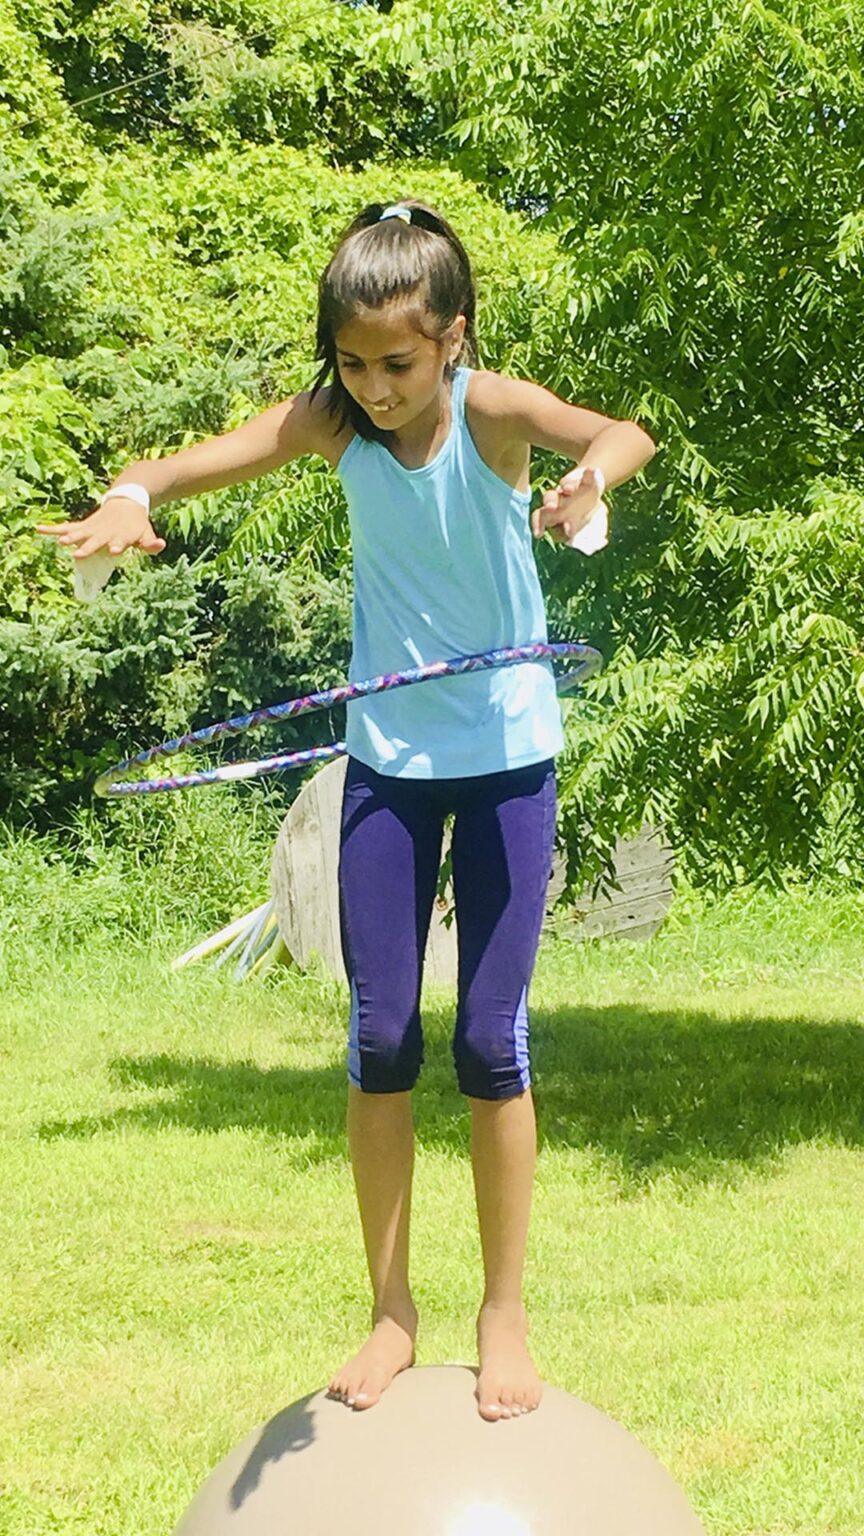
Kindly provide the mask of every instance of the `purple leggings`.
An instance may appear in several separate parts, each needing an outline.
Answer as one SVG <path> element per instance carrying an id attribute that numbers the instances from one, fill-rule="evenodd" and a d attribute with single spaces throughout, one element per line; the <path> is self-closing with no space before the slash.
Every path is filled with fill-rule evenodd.
<path id="1" fill-rule="evenodd" d="M 419 780 L 385 776 L 349 757 L 343 802 L 339 878 L 342 948 L 351 991 L 349 1078 L 362 1091 L 376 1093 L 406 1092 L 415 1085 L 423 1059 L 420 996 L 423 960 L 438 877 L 445 815 L 454 812 L 452 858 L 459 954 L 458 1001 L 453 1053 L 460 1090 L 471 1097 L 493 1100 L 518 1096 L 530 1086 L 527 996 L 542 924 L 554 842 L 556 798 L 554 764 L 551 760 L 494 774 L 456 779 Z"/>

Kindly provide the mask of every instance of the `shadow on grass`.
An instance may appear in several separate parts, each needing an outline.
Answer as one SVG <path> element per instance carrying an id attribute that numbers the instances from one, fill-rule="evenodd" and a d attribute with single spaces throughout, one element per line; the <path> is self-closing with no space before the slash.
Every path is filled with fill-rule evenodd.
<path id="1" fill-rule="evenodd" d="M 834 1019 L 827 1022 L 754 1015 L 732 1018 L 699 1010 L 652 1010 L 642 1006 L 618 1005 L 607 1008 L 574 1009 L 536 1018 L 534 1026 L 535 1055 L 538 1065 L 538 1119 L 542 1143 L 591 1150 L 609 1160 L 623 1187 L 640 1187 L 660 1172 L 680 1173 L 693 1182 L 730 1178 L 744 1171 L 768 1171 L 781 1154 L 795 1145 L 816 1141 L 846 1146 L 864 1146 L 864 1028 L 858 1020 Z"/>
<path id="2" fill-rule="evenodd" d="M 696 1183 L 770 1165 L 786 1148 L 813 1140 L 849 1146 L 864 1145 L 864 1027 L 856 1020 L 811 1021 L 761 1016 L 727 1017 L 707 1011 L 618 1005 L 534 1013 L 533 1054 L 541 1144 L 588 1150 L 606 1159 L 623 1189 L 641 1186 L 660 1171 L 681 1173 Z M 345 1076 L 342 1064 L 300 1071 L 166 1054 L 115 1059 L 110 1068 L 116 1085 L 135 1091 L 137 1101 L 104 1116 L 43 1123 L 40 1136 L 84 1138 L 126 1129 L 153 1131 L 174 1127 L 202 1134 L 236 1128 L 257 1130 L 284 1140 L 284 1152 L 299 1167 L 347 1156 L 344 1129 Z M 467 1154 L 469 1117 L 456 1087 L 449 1052 L 450 1014 L 438 1008 L 426 1013 L 427 1060 L 414 1101 L 419 1143 Z"/>

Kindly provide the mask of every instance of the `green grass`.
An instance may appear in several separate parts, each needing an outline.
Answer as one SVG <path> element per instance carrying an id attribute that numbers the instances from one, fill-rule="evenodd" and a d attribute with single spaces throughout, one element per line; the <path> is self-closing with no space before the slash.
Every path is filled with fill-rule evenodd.
<path id="1" fill-rule="evenodd" d="M 0 1000 L 0 1297 L 3 1361 L 0 1383 L 0 1528 L 5 1536 L 164 1536 L 216 1460 L 256 1423 L 320 1384 L 363 1335 L 369 1303 L 343 1130 L 344 994 L 326 978 L 288 973 L 239 987 L 207 968 L 171 975 L 167 960 L 203 930 L 191 920 L 173 933 L 143 920 L 137 936 L 128 898 L 113 930 L 108 909 L 121 887 L 96 859 L 91 876 L 50 875 L 34 852 L 28 924 L 9 929 Z M 532 996 L 542 1146 L 527 1281 L 535 1355 L 543 1375 L 612 1414 L 648 1445 L 681 1483 L 711 1536 L 861 1536 L 864 1505 L 864 1308 L 864 955 L 861 898 L 803 891 L 782 897 L 745 893 L 712 905 L 682 896 L 662 934 L 648 945 L 545 943 Z M 426 1009 L 428 1058 L 417 1100 L 418 1159 L 413 1269 L 421 1315 L 420 1361 L 470 1360 L 480 1275 L 465 1118 L 449 1064 L 447 997 L 431 995 Z M 90 911 L 91 937 L 76 930 L 70 913 Z M 108 880 L 105 908 L 92 895 L 93 881 Z"/>

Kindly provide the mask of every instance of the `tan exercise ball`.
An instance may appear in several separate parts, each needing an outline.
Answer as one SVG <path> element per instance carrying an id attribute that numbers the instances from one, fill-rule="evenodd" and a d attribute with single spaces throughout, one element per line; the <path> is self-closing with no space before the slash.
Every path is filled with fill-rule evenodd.
<path id="1" fill-rule="evenodd" d="M 625 1429 L 585 1402 L 547 1385 L 540 1408 L 530 1415 L 490 1424 L 479 1417 L 474 1396 L 476 1373 L 465 1366 L 436 1366 L 410 1369 L 399 1376 L 375 1407 L 358 1413 L 320 1392 L 288 1407 L 231 1451 L 203 1485 L 176 1529 L 175 1536 L 411 1536 L 704 1536 L 704 1530 L 676 1485 L 652 1455 Z"/>

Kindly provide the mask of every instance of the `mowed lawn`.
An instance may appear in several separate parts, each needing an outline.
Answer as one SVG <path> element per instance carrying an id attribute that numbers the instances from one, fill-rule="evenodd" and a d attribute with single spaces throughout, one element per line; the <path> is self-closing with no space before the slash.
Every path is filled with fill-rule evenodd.
<path id="1" fill-rule="evenodd" d="M 545 1377 L 610 1413 L 650 1447 L 684 1488 L 711 1536 L 860 1536 L 864 1526 L 864 905 L 859 897 L 801 892 L 787 896 L 741 895 L 712 905 L 680 897 L 663 932 L 647 946 L 545 940 L 533 993 L 534 1051 L 542 1142 L 527 1280 L 534 1352 Z M 343 1126 L 345 993 L 327 978 L 286 972 L 240 986 L 206 967 L 172 975 L 168 963 L 190 936 L 138 946 L 102 935 L 90 945 L 10 968 L 0 1002 L 2 1374 L 0 1378 L 0 1528 L 5 1536 L 166 1536 L 211 1466 L 258 1422 L 320 1385 L 363 1336 L 369 1304 Z M 416 1103 L 418 1150 L 412 1271 L 421 1314 L 420 1363 L 471 1360 L 480 1274 L 465 1116 L 449 1063 L 450 1002 L 437 991 L 426 999 L 427 1061 Z"/>

